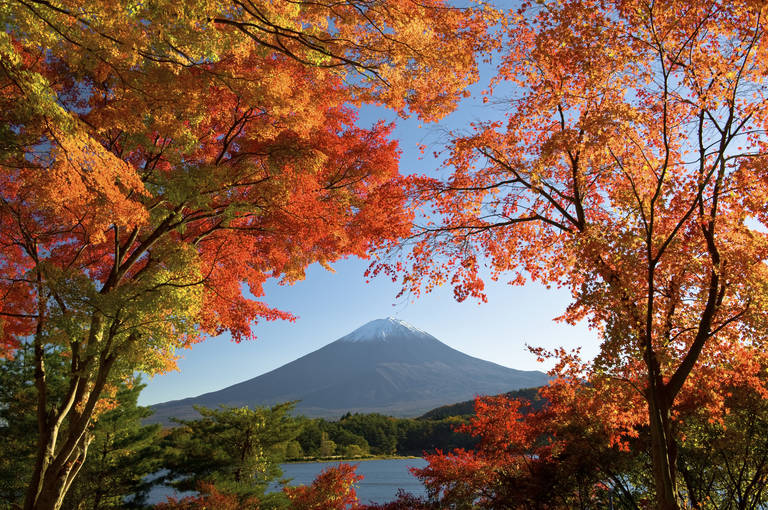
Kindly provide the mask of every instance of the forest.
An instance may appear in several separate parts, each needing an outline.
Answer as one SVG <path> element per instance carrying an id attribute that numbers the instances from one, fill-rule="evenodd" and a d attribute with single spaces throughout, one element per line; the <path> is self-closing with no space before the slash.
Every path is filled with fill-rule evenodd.
<path id="1" fill-rule="evenodd" d="M 281 478 L 279 464 L 286 461 L 335 460 L 359 461 L 373 456 L 416 455 L 461 447 L 472 448 L 476 440 L 454 429 L 468 422 L 469 415 L 447 415 L 442 417 L 394 418 L 377 414 L 347 414 L 336 420 L 295 416 L 290 402 L 267 408 L 198 408 L 200 419 L 178 420 L 169 427 L 143 424 L 143 420 L 153 414 L 151 409 L 136 404 L 143 385 L 139 380 L 131 385 L 122 384 L 117 389 L 111 405 L 94 424 L 88 456 L 62 504 L 62 509 L 91 510 L 114 508 L 149 508 L 145 500 L 152 487 L 164 484 L 182 491 L 195 491 L 203 483 L 215 484 L 216 489 L 245 499 L 258 497 L 261 508 L 288 508 L 288 503 L 273 494 L 265 495 L 266 488 Z M 34 399 L 33 389 L 27 386 L 34 370 L 28 348 L 12 360 L 0 360 L 0 504 L 0 508 L 13 508 L 18 504 L 34 465 L 35 437 L 28 432 L 34 425 L 35 417 L 29 402 Z M 58 386 L 63 390 L 64 366 L 57 357 L 48 356 L 49 377 L 59 377 Z M 536 390 L 525 390 L 514 395 L 530 394 Z M 440 408 L 432 412 L 444 413 L 446 409 Z"/>
<path id="2" fill-rule="evenodd" d="M 426 500 L 403 494 L 385 508 L 656 509 L 758 509 L 766 506 L 765 403 L 768 396 L 768 39 L 762 0 L 530 0 L 487 2 L 417 0 L 1 0 L 0 51 L 0 356 L 3 360 L 2 494 L 13 510 L 56 510 L 82 504 L 103 508 L 111 494 L 139 493 L 159 449 L 175 484 L 194 484 L 200 495 L 160 505 L 163 509 L 246 508 L 344 509 L 357 507 L 355 469 L 346 463 L 322 473 L 313 483 L 270 495 L 262 491 L 279 455 L 372 452 L 393 453 L 421 433 L 452 439 L 449 417 L 420 432 L 423 423 L 352 414 L 336 422 L 294 422 L 286 404 L 267 409 L 200 409 L 201 417 L 163 434 L 139 424 L 144 411 L 134 405 L 141 377 L 173 371 L 181 351 L 220 334 L 239 342 L 254 340 L 263 321 L 297 320 L 290 310 L 271 307 L 265 290 L 273 280 L 287 286 L 302 280 L 309 270 L 356 256 L 371 262 L 364 279 L 394 281 L 409 300 L 448 286 L 457 301 L 485 302 L 487 281 L 557 288 L 571 297 L 558 322 L 588 326 L 598 336 L 599 354 L 585 360 L 578 349 L 530 347 L 532 354 L 551 365 L 552 382 L 539 390 L 540 409 L 509 395 L 479 398 L 457 432 L 473 439 L 426 455 L 428 466 L 415 472 L 427 489 Z M 486 107 L 486 116 L 421 147 L 436 166 L 419 174 L 402 169 L 394 122 L 359 123 L 364 106 L 430 125 L 460 110 L 468 99 Z M 199 437 L 225 437 L 234 430 L 244 434 L 217 446 Z M 126 473 L 108 483 L 105 473 Z"/>

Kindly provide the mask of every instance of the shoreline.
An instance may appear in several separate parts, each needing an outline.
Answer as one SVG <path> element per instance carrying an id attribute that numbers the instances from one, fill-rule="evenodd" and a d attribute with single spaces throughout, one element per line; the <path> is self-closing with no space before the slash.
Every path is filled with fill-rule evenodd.
<path id="1" fill-rule="evenodd" d="M 316 463 L 345 462 L 359 462 L 375 460 L 396 460 L 419 459 L 424 457 L 413 455 L 414 456 L 391 455 L 370 455 L 372 456 L 358 457 L 345 457 L 341 456 L 327 457 L 307 457 L 303 459 L 298 459 L 286 460 L 280 463 L 287 464 Z"/>

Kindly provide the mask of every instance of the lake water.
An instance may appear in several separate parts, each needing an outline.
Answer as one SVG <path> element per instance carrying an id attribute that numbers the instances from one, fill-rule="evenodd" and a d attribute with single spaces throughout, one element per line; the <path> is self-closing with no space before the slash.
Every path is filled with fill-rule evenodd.
<path id="1" fill-rule="evenodd" d="M 421 457 L 413 459 L 397 459 L 369 460 L 349 463 L 358 466 L 356 472 L 365 478 L 357 484 L 357 495 L 362 503 L 383 503 L 393 500 L 399 488 L 416 495 L 425 495 L 424 486 L 410 473 L 409 467 L 423 468 L 428 464 Z M 283 472 L 283 478 L 292 479 L 289 485 L 309 485 L 323 469 L 330 466 L 338 465 L 338 462 L 308 462 L 306 463 L 291 463 L 281 465 Z M 152 504 L 163 501 L 169 496 L 174 496 L 178 497 L 187 494 L 178 494 L 172 489 L 164 487 L 157 487 L 151 492 L 148 502 Z"/>
<path id="2" fill-rule="evenodd" d="M 356 472 L 365 478 L 357 484 L 357 495 L 361 502 L 366 503 L 372 502 L 383 503 L 393 500 L 399 488 L 416 495 L 425 495 L 424 486 L 409 471 L 410 467 L 424 468 L 427 464 L 423 458 L 414 459 L 400 459 L 370 460 L 350 463 L 358 466 Z M 309 463 L 296 463 L 286 464 L 282 466 L 285 478 L 293 478 L 291 485 L 305 485 L 311 483 L 321 470 L 329 466 L 335 466 L 339 462 L 311 462 Z"/>

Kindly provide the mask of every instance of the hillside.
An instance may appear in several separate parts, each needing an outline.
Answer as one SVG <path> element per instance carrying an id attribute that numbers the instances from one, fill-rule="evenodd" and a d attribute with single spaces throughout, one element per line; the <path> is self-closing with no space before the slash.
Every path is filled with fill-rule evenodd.
<path id="1" fill-rule="evenodd" d="M 474 415 L 474 399 L 465 401 L 438 407 L 423 414 L 417 419 L 428 420 L 439 420 L 451 417 L 465 417 Z M 534 409 L 539 409 L 544 405 L 545 401 L 539 396 L 538 392 L 539 388 L 526 388 L 505 393 L 506 397 L 529 401 Z"/>

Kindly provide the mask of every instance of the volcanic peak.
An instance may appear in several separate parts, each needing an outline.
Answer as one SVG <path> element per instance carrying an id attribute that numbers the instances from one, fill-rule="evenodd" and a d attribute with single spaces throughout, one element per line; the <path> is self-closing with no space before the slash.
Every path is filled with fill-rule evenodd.
<path id="1" fill-rule="evenodd" d="M 393 338 L 399 338 L 413 336 L 424 338 L 432 338 L 432 336 L 404 321 L 393 317 L 389 317 L 384 319 L 377 319 L 367 323 L 345 336 L 339 339 L 340 342 L 359 342 L 386 341 Z"/>

